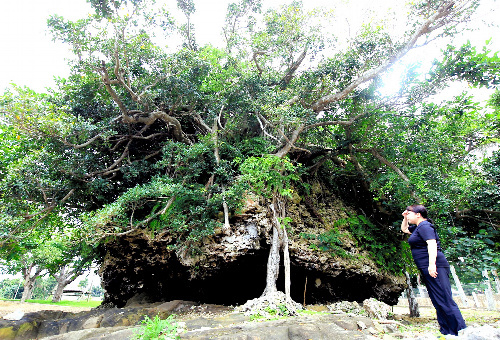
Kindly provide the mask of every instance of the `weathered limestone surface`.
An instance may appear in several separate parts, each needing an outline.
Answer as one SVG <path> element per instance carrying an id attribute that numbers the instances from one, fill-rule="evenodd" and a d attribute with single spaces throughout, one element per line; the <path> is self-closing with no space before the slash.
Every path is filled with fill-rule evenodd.
<path id="1" fill-rule="evenodd" d="M 176 300 L 160 304 L 147 304 L 140 307 L 127 308 L 96 309 L 89 312 L 75 313 L 52 313 L 45 311 L 26 314 L 24 318 L 18 321 L 0 320 L 0 339 L 24 340 L 33 339 L 62 340 L 104 339 L 111 340 L 121 340 L 132 339 L 139 330 L 137 326 L 145 316 L 159 315 L 163 319 L 172 314 L 178 315 L 178 331 L 181 339 L 273 339 L 279 340 L 298 339 L 370 339 L 373 335 L 386 331 L 382 329 L 378 330 L 376 322 L 365 316 L 349 314 L 339 311 L 330 313 L 325 306 L 323 312 L 295 317 L 270 320 L 252 321 L 249 316 L 231 311 L 229 307 L 214 305 L 198 305 L 192 302 Z"/>
<path id="2" fill-rule="evenodd" d="M 140 308 L 123 308 L 101 309 L 75 314 L 58 312 L 54 313 L 45 311 L 26 314 L 22 320 L 16 321 L 0 320 L 0 339 L 11 340 L 43 339 L 50 340 L 126 340 L 133 339 L 135 334 L 140 333 L 138 317 L 143 317 L 142 312 L 149 316 L 159 314 L 164 318 L 173 313 L 177 315 L 176 320 L 179 339 L 203 340 L 208 339 L 258 339 L 293 340 L 314 339 L 319 340 L 384 339 L 414 339 L 422 340 L 435 339 L 439 328 L 435 319 L 428 319 L 433 323 L 426 325 L 431 329 L 426 333 L 407 332 L 408 321 L 400 315 L 388 320 L 379 318 L 389 306 L 372 300 L 365 300 L 362 306 L 354 302 L 340 302 L 327 306 L 321 305 L 309 306 L 309 313 L 301 316 L 269 320 L 251 321 L 249 316 L 231 311 L 229 307 L 212 305 L 200 305 L 186 301 L 172 301 L 162 304 L 144 305 Z M 498 321 L 492 325 L 472 325 L 461 331 L 457 340 L 500 339 L 500 325 Z M 59 326 L 59 334 L 53 335 L 55 328 L 49 333 L 45 324 L 56 322 Z M 360 309 L 368 306 L 371 311 L 371 318 L 364 315 L 359 315 Z M 108 319 L 107 324 L 94 321 Z M 128 326 L 124 325 L 131 321 L 137 322 Z M 85 328 L 86 323 L 90 328 Z"/>
<path id="3" fill-rule="evenodd" d="M 145 302 L 166 301 L 178 299 L 229 305 L 238 305 L 261 295 L 264 289 L 271 228 L 271 223 L 266 210 L 255 200 L 247 199 L 245 207 L 239 215 L 231 216 L 231 228 L 229 232 L 220 231 L 203 242 L 201 256 L 191 256 L 186 250 L 174 248 L 175 239 L 166 232 L 157 236 L 141 230 L 110 242 L 104 248 L 105 254 L 100 271 L 103 285 L 106 291 L 105 305 L 121 307 L 127 306 L 128 301 L 138 295 Z M 292 282 L 292 298 L 300 303 L 314 304 L 344 300 L 360 302 L 371 297 L 394 305 L 405 287 L 404 278 L 393 276 L 383 272 L 370 260 L 368 255 L 357 249 L 352 239 L 347 236 L 342 240 L 345 251 L 352 256 L 345 259 L 327 252 L 310 248 L 311 240 L 301 237 L 301 233 L 318 234 L 332 229 L 334 222 L 352 212 L 344 203 L 329 193 L 313 187 L 313 193 L 306 203 L 297 196 L 288 208 L 288 214 L 293 220 L 293 231 L 289 232 Z M 283 280 L 280 274 L 279 284 Z"/>
<path id="4" fill-rule="evenodd" d="M 135 303 L 133 307 L 121 308 L 102 308 L 76 313 L 57 311 L 43 311 L 24 314 L 22 319 L 13 321 L 0 319 L 0 340 L 21 340 L 47 338 L 58 336 L 62 336 L 68 339 L 75 339 L 69 335 L 78 332 L 82 334 L 101 334 L 119 331 L 123 329 L 138 325 L 147 316 L 153 319 L 157 314 L 162 320 L 173 314 L 179 315 L 194 312 L 207 311 L 211 313 L 227 312 L 230 308 L 216 305 L 200 305 L 194 302 L 188 301 L 175 300 L 163 303 L 147 304 Z"/>

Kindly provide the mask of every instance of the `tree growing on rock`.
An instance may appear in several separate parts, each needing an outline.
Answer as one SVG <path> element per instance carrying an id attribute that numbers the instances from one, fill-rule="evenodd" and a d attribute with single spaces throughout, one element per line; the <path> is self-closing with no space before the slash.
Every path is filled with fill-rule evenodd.
<path id="1" fill-rule="evenodd" d="M 272 240 L 267 265 L 266 286 L 262 295 L 259 299 L 248 301 L 243 307 L 243 310 L 263 310 L 271 304 L 277 305 L 276 301 L 281 302 L 286 306 L 286 312 L 291 315 L 295 314 L 297 309 L 300 309 L 300 304 L 295 303 L 290 296 L 290 288 L 291 284 L 290 273 L 290 257 L 288 247 L 288 241 L 287 230 L 290 220 L 286 215 L 286 199 L 291 197 L 294 182 L 298 182 L 300 178 L 294 165 L 286 159 L 281 158 L 273 155 L 268 155 L 261 158 L 252 157 L 245 160 L 240 169 L 243 175 L 242 180 L 247 181 L 255 193 L 267 198 L 269 202 L 268 210 L 272 219 Z M 283 253 L 285 277 L 285 296 L 283 300 L 279 295 L 276 284 L 279 274 L 280 262 L 280 249 Z"/>
<path id="2" fill-rule="evenodd" d="M 281 248 L 287 261 L 287 228 L 294 228 L 287 216 L 287 197 L 308 176 L 322 176 L 326 182 L 334 183 L 339 173 L 359 179 L 374 199 L 376 211 L 365 214 L 374 219 L 380 214 L 391 215 L 405 204 L 421 200 L 445 211 L 472 201 L 472 196 L 451 199 L 473 176 L 473 169 L 462 170 L 463 146 L 467 140 L 473 147 L 491 142 L 492 128 L 479 119 L 470 97 L 458 96 L 440 106 L 427 99 L 451 81 L 464 79 L 481 87 L 498 84 L 496 57 L 465 48 L 457 50 L 449 46 L 423 82 L 412 66 L 405 72 L 406 81 L 398 93 L 389 97 L 380 93 L 382 75 L 414 49 L 451 34 L 469 20 L 479 2 L 473 0 L 415 2 L 409 8 L 406 23 L 395 32 L 375 23 L 362 25 L 355 36 L 343 42 L 338 31 L 326 37 L 331 21 L 338 20 L 330 11 L 306 11 L 299 1 L 261 13 L 261 1 L 245 0 L 230 5 L 223 30 L 226 47 L 197 46 L 191 27 L 192 1 L 177 1 L 188 22 L 182 29 L 184 47 L 172 53 L 156 44 L 155 33 L 174 34 L 175 21 L 165 9 L 151 6 L 153 1 L 90 1 L 97 13 L 74 22 L 55 15 L 47 21 L 54 38 L 71 46 L 75 55 L 70 77 L 59 80 L 58 88 L 43 96 L 18 88 L 2 97 L 2 110 L 8 125 L 32 144 L 30 157 L 21 157 L 17 168 L 7 167 L 1 183 L 10 189 L 4 197 L 9 204 L 3 215 L 23 220 L 23 228 L 3 223 L 3 245 L 42 227 L 51 217 L 69 214 L 76 219 L 82 238 L 97 246 L 144 229 L 153 239 L 172 238 L 177 254 L 198 254 L 204 239 L 222 230 L 226 234 L 230 229 L 230 215 L 237 211 L 246 192 L 255 191 L 263 196 L 273 227 L 264 298 L 276 291 Z M 449 185 L 435 193 L 427 187 L 446 177 Z M 18 186 L 12 173 L 21 178 L 40 178 L 44 181 L 22 181 Z M 379 225 L 380 233 L 394 232 Z M 446 160 L 441 167 L 434 167 L 436 161 Z M 451 185 L 458 178 L 464 179 L 460 185 Z"/>

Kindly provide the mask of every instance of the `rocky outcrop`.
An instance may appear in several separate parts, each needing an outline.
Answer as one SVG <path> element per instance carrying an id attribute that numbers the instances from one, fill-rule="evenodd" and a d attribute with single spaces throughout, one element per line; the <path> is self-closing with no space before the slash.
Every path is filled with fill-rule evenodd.
<path id="1" fill-rule="evenodd" d="M 247 199 L 245 207 L 239 214 L 231 216 L 231 229 L 227 231 L 218 230 L 213 236 L 205 239 L 198 255 L 193 255 L 185 249 L 174 248 L 175 238 L 167 232 L 156 235 L 144 230 L 111 241 L 105 245 L 105 254 L 100 271 L 102 282 L 106 292 L 104 305 L 123 307 L 138 296 L 146 302 L 163 301 L 178 299 L 229 305 L 238 305 L 261 295 L 265 286 L 266 269 L 271 229 L 271 225 L 267 210 L 258 203 L 257 199 Z M 341 248 L 346 256 L 339 256 L 331 251 L 318 249 L 306 235 L 317 235 L 333 229 L 336 221 L 347 216 L 352 210 L 344 205 L 342 201 L 320 188 L 313 188 L 313 193 L 306 201 L 297 196 L 288 208 L 288 213 L 293 221 L 289 234 L 290 242 L 292 297 L 297 302 L 310 304 L 332 302 L 341 300 L 360 301 L 373 297 L 390 304 L 395 304 L 405 285 L 403 278 L 384 272 L 370 259 L 370 255 L 358 249 L 347 231 L 342 232 Z"/>
<path id="2" fill-rule="evenodd" d="M 37 339 L 66 333 L 86 329 L 113 327 L 123 327 L 137 324 L 145 315 L 148 315 L 148 310 L 141 308 L 129 308 L 127 309 L 118 309 L 96 310 L 89 312 L 75 313 L 71 313 L 51 311 L 46 311 L 27 313 L 22 319 L 14 321 L 0 320 L 0 339 Z"/>
<path id="3" fill-rule="evenodd" d="M 241 323 L 230 326 L 201 331 L 193 330 L 185 333 L 181 335 L 181 339 L 201 340 L 208 339 L 265 339 L 288 340 L 317 339 L 320 340 L 332 340 L 373 339 L 373 335 L 380 333 L 375 328 L 374 322 L 369 318 L 360 316 L 346 317 L 340 316 L 333 314 L 316 314 L 314 315 L 307 315 L 286 319 Z"/>
<path id="4" fill-rule="evenodd" d="M 343 339 L 434 339 L 438 333 L 439 326 L 434 317 L 429 319 L 421 318 L 411 318 L 406 315 L 390 314 L 385 312 L 391 307 L 370 298 L 362 303 L 343 301 L 328 305 L 314 305 L 294 317 L 277 318 L 270 315 L 266 318 L 254 318 L 225 306 L 209 305 L 201 305 L 187 301 L 172 301 L 160 304 L 149 304 L 141 305 L 136 301 L 137 307 L 102 309 L 79 313 L 71 313 L 56 311 L 44 311 L 26 314 L 18 321 L 0 320 L 0 339 L 11 340 L 45 339 L 52 340 L 123 340 L 133 339 L 144 330 L 139 325 L 144 316 L 158 315 L 163 320 L 173 313 L 177 316 L 170 322 L 175 325 L 179 339 L 203 340 L 208 339 L 268 339 L 285 340 L 316 339 L 320 340 Z M 489 316 L 493 325 L 470 325 L 459 333 L 458 340 L 489 339 L 496 339 L 500 337 L 500 322 Z M 383 318 L 386 313 L 388 318 Z"/>
<path id="5" fill-rule="evenodd" d="M 267 318 L 263 316 L 252 320 L 251 316 L 233 311 L 232 308 L 215 305 L 199 305 L 193 302 L 176 300 L 160 304 L 141 304 L 136 300 L 137 307 L 102 309 L 96 309 L 89 312 L 75 313 L 44 311 L 26 314 L 21 320 L 16 321 L 0 320 L 0 339 L 24 340 L 33 339 L 62 340 L 97 339 L 120 340 L 131 339 L 142 330 L 137 327 L 146 316 L 153 318 L 156 314 L 161 319 L 165 319 L 170 315 L 175 314 L 174 321 L 180 339 L 245 339 L 249 337 L 259 339 L 368 339 L 372 335 L 390 331 L 381 327 L 379 323 L 364 315 L 344 311 L 338 308 L 330 309 L 334 306 L 309 306 L 313 308 L 296 317 L 278 318 L 271 311 Z M 350 302 L 343 302 L 342 307 L 350 306 Z M 356 302 L 351 304 L 358 307 Z"/>
<path id="6" fill-rule="evenodd" d="M 135 307 L 119 308 L 107 308 L 95 309 L 88 312 L 73 313 L 69 312 L 45 310 L 38 312 L 27 313 L 19 320 L 12 320 L 0 319 L 0 340 L 21 340 L 47 338 L 61 336 L 70 339 L 75 339 L 72 335 L 64 336 L 64 334 L 72 334 L 77 331 L 81 334 L 90 333 L 94 334 L 115 332 L 138 325 L 147 316 L 151 318 L 157 316 L 162 319 L 166 319 L 170 314 L 185 315 L 192 313 L 224 313 L 230 311 L 229 307 L 214 305 L 200 305 L 190 301 L 173 300 L 165 303 L 145 304 L 135 303 Z"/>

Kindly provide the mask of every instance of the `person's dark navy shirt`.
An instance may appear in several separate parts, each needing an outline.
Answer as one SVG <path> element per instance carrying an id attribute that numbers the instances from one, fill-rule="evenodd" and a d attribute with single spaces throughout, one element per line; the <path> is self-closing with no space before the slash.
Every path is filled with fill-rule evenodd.
<path id="1" fill-rule="evenodd" d="M 449 264 L 442 251 L 438 234 L 429 221 L 423 221 L 417 226 L 411 226 L 407 229 L 412 233 L 408 240 L 410 245 L 413 259 L 419 269 L 427 269 L 429 265 L 429 258 L 426 240 L 436 240 L 437 246 L 437 250 L 436 267 L 449 267 Z"/>

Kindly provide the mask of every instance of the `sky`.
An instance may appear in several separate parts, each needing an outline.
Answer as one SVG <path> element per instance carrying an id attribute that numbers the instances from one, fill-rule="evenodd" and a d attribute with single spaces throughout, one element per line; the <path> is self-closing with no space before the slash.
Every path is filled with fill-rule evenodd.
<path id="1" fill-rule="evenodd" d="M 69 70 L 63 58 L 68 54 L 68 49 L 60 43 L 54 43 L 46 31 L 46 21 L 51 14 L 58 13 L 69 19 L 78 19 L 82 12 L 86 13 L 90 11 L 90 6 L 83 0 L 18 0 L 14 1 L 2 1 L 0 19 L 0 92 L 11 82 L 28 86 L 38 91 L 44 91 L 44 84 L 53 86 L 53 76 L 67 74 Z"/>
<path id="2" fill-rule="evenodd" d="M 75 20 L 86 17 L 92 10 L 86 0 L 22 0 L 10 1 L 4 0 L 0 8 L 0 93 L 12 82 L 20 85 L 27 86 L 39 92 L 43 92 L 45 88 L 54 85 L 53 76 L 65 77 L 70 73 L 65 59 L 70 56 L 69 48 L 61 43 L 52 41 L 47 29 L 46 22 L 50 15 L 56 14 L 70 20 Z M 228 3 L 236 0 L 195 0 L 196 10 L 192 17 L 192 21 L 196 26 L 196 33 L 197 43 L 201 46 L 209 42 L 221 42 L 220 32 Z M 340 6 L 350 6 L 345 14 L 346 20 L 339 23 L 345 27 L 349 16 L 349 26 L 353 26 L 353 20 L 359 19 L 363 14 L 362 9 L 370 8 L 376 11 L 386 11 L 390 8 L 400 4 L 402 0 L 382 0 L 378 1 L 364 0 L 308 0 L 303 2 L 305 8 L 323 6 L 327 7 L 334 3 Z M 289 2 L 293 0 L 264 0 L 264 7 L 275 6 Z M 176 11 L 176 0 L 160 0 L 166 2 L 170 9 Z M 488 15 L 492 16 L 495 12 L 488 7 Z M 494 33 L 488 33 L 491 37 Z M 490 2 L 496 0 L 486 0 Z"/>
<path id="3" fill-rule="evenodd" d="M 56 14 L 70 20 L 75 20 L 86 17 L 92 10 L 86 0 L 19 0 L 13 1 L 3 0 L 1 5 L 0 20 L 0 93 L 12 82 L 21 85 L 25 85 L 37 91 L 43 91 L 45 87 L 54 85 L 53 76 L 59 76 L 66 77 L 69 73 L 69 69 L 64 59 L 70 56 L 67 46 L 52 41 L 47 29 L 46 21 L 51 15 Z M 198 29 L 196 33 L 199 45 L 212 40 L 214 36 L 219 36 L 220 29 L 229 0 L 196 0 L 196 11 L 192 17 L 193 22 L 203 22 L 203 29 Z M 176 10 L 176 0 L 170 0 L 172 9 Z"/>
<path id="4" fill-rule="evenodd" d="M 39 92 L 43 92 L 46 87 L 54 86 L 54 76 L 66 77 L 69 73 L 66 58 L 70 57 L 69 48 L 61 43 L 52 41 L 47 29 L 46 22 L 50 15 L 56 14 L 70 20 L 74 20 L 85 17 L 92 12 L 90 5 L 84 0 L 18 0 L 14 1 L 2 1 L 0 16 L 0 93 L 12 82 L 16 84 L 29 87 Z M 209 42 L 221 42 L 220 31 L 225 15 L 227 5 L 232 0 L 195 0 L 196 11 L 192 17 L 192 22 L 197 25 L 196 34 L 198 45 L 203 45 Z M 345 14 L 346 18 L 353 12 L 357 14 L 348 20 L 361 16 L 361 8 L 371 8 L 376 11 L 385 11 L 392 6 L 396 6 L 402 0 L 384 0 L 380 1 L 362 0 L 349 0 L 349 8 L 355 10 Z M 491 5 L 485 5 L 479 17 L 488 20 L 499 16 L 499 3 L 494 0 L 487 0 Z M 499 28 L 490 28 L 485 27 L 472 35 L 477 44 L 481 44 L 487 39 L 497 34 Z M 303 2 L 305 7 L 328 6 L 333 3 L 342 4 L 346 7 L 347 0 L 332 2 L 334 0 L 309 0 Z M 264 0 L 264 6 L 284 4 L 292 0 Z M 397 72 L 392 77 L 388 77 L 387 86 L 397 87 Z M 163 0 L 172 10 L 176 10 L 176 0 Z M 414 58 L 422 57 L 422 52 L 418 52 Z M 500 45 L 497 40 L 494 45 L 500 50 Z M 468 32 L 467 37 L 472 37 Z"/>

